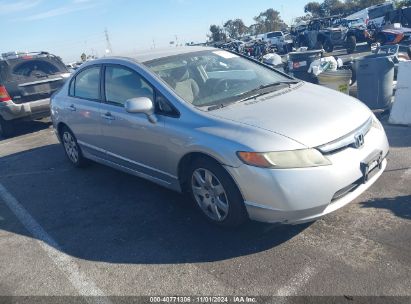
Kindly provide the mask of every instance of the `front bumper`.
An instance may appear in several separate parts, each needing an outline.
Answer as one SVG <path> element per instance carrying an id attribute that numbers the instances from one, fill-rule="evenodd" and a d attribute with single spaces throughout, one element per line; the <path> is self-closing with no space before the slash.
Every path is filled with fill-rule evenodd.
<path id="1" fill-rule="evenodd" d="M 265 169 L 243 165 L 237 168 L 226 167 L 236 182 L 243 196 L 250 219 L 265 222 L 294 224 L 312 221 L 338 209 L 348 204 L 369 188 L 381 176 L 387 165 L 386 157 L 389 147 L 385 132 L 373 127 L 365 137 L 365 144 L 361 149 L 349 148 L 334 154 L 326 156 L 331 160 L 332 165 L 320 167 L 295 169 Z M 381 151 L 384 159 L 381 165 L 381 169 L 376 168 L 376 173 L 365 183 L 358 183 L 363 177 L 361 164 L 369 155 L 373 154 L 376 150 Z M 336 196 L 342 190 L 353 184 L 357 185 L 341 196 Z"/>
<path id="2" fill-rule="evenodd" d="M 25 103 L 19 104 L 14 103 L 13 101 L 9 101 L 0 103 L 0 114 L 2 118 L 6 120 L 23 119 L 39 119 L 50 115 L 50 98 L 45 98 L 47 99 L 43 99 Z"/>

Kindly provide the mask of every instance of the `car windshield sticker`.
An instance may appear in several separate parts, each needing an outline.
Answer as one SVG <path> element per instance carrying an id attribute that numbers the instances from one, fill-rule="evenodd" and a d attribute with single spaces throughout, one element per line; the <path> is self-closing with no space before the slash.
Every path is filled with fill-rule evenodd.
<path id="1" fill-rule="evenodd" d="M 239 57 L 239 56 L 229 52 L 225 51 L 214 51 L 213 53 L 217 55 L 226 59 L 235 58 Z"/>

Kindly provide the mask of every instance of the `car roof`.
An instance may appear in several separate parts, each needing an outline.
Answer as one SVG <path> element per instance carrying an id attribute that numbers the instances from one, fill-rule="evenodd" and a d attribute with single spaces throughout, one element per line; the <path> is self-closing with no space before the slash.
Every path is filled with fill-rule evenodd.
<path id="1" fill-rule="evenodd" d="M 123 57 L 131 58 L 141 63 L 154 60 L 172 56 L 197 52 L 204 51 L 212 51 L 219 50 L 218 48 L 198 46 L 184 46 L 182 47 L 173 47 L 162 49 L 153 49 L 145 51 L 140 51 L 133 53 L 124 55 Z"/>

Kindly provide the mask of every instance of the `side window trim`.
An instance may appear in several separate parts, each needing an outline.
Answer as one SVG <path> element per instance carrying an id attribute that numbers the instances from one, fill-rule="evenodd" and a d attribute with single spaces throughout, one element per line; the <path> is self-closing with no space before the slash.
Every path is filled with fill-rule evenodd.
<path id="1" fill-rule="evenodd" d="M 111 105 L 115 106 L 122 107 L 122 105 L 115 103 L 107 101 L 106 94 L 106 88 L 105 90 L 106 82 L 106 67 L 116 67 L 125 69 L 137 74 L 144 82 L 152 88 L 153 92 L 153 96 L 154 100 L 153 100 L 155 108 L 155 114 L 175 118 L 179 118 L 181 115 L 177 108 L 161 93 L 159 91 L 155 86 L 136 70 L 121 64 L 107 63 L 103 65 L 102 69 L 101 86 L 101 90 L 102 102 Z M 159 110 L 159 106 L 157 100 L 158 94 L 161 94 L 173 111 L 172 113 L 162 112 Z"/>
<path id="2" fill-rule="evenodd" d="M 101 77 L 102 81 L 102 102 L 103 102 L 110 105 L 121 107 L 123 107 L 123 105 L 113 102 L 108 101 L 106 95 L 106 68 L 109 67 L 116 67 L 122 69 L 124 69 L 136 74 L 148 85 L 149 85 L 153 92 L 154 104 L 155 102 L 155 92 L 156 90 L 154 86 L 144 77 L 138 72 L 135 70 L 126 66 L 121 64 L 108 63 L 103 65 L 103 76 Z"/>
<path id="3" fill-rule="evenodd" d="M 85 68 L 81 69 L 75 73 L 75 74 L 72 78 L 69 85 L 68 96 L 71 97 L 79 99 L 92 101 L 101 103 L 100 102 L 102 101 L 101 88 L 102 70 L 102 66 L 101 64 L 97 64 L 95 65 L 91 65 Z M 87 70 L 93 68 L 97 68 L 95 67 L 99 67 L 100 71 L 99 84 L 99 88 L 98 90 L 99 94 L 99 98 L 97 99 L 87 98 L 76 96 L 76 79 L 79 74 Z M 71 89 L 72 85 L 74 85 L 73 90 L 73 95 L 70 94 Z"/>
<path id="4" fill-rule="evenodd" d="M 155 97 L 154 95 L 155 101 L 154 100 L 155 106 L 155 114 L 159 115 L 164 116 L 175 118 L 180 118 L 181 114 L 180 113 L 173 104 L 169 101 L 168 100 L 159 90 L 155 89 L 154 91 Z M 157 100 L 157 98 L 160 94 L 162 97 L 168 105 L 172 110 L 172 112 L 164 112 L 159 109 L 159 103 Z"/>

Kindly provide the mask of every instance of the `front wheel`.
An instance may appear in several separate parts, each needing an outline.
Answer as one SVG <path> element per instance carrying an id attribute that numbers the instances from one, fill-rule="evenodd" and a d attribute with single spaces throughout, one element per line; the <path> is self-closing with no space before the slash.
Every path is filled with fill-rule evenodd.
<path id="1" fill-rule="evenodd" d="M 350 54 L 354 53 L 356 49 L 356 43 L 357 45 L 356 37 L 354 36 L 350 36 L 346 38 L 348 39 L 347 40 L 346 45 L 347 53 Z"/>
<path id="2" fill-rule="evenodd" d="M 87 165 L 87 159 L 84 158 L 81 150 L 73 133 L 67 127 L 63 127 L 61 131 L 61 139 L 65 152 L 66 155 L 72 165 L 79 168 Z"/>
<path id="3" fill-rule="evenodd" d="M 205 159 L 197 159 L 192 164 L 189 171 L 189 181 L 188 190 L 194 202 L 205 217 L 210 221 L 218 225 L 228 227 L 234 227 L 238 226 L 247 220 L 248 216 L 244 205 L 244 201 L 241 194 L 232 178 L 221 165 L 211 160 Z"/>

